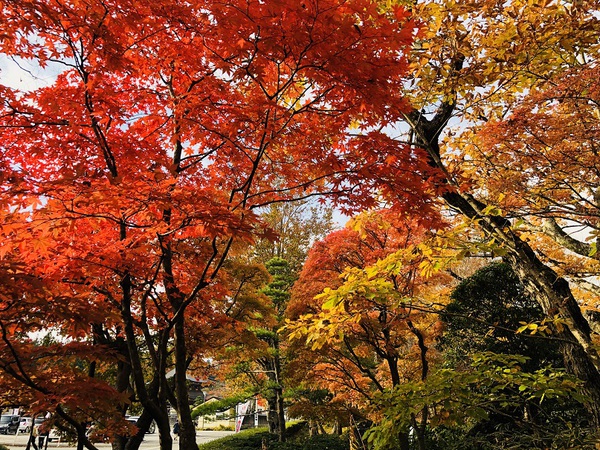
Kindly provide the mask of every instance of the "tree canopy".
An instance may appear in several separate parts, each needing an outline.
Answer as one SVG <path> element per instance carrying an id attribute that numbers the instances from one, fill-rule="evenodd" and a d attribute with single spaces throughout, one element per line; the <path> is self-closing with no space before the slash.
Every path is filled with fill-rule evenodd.
<path id="1" fill-rule="evenodd" d="M 266 255 L 288 258 L 293 270 L 303 268 L 287 310 L 292 337 L 307 336 L 310 347 L 324 349 L 341 380 L 362 396 L 353 406 L 380 405 L 383 410 L 367 415 L 384 426 L 412 387 L 426 389 L 429 375 L 445 384 L 442 371 L 429 370 L 442 356 L 434 352 L 433 336 L 445 332 L 438 319 L 447 301 L 455 266 L 468 256 L 501 257 L 524 289 L 507 297 L 535 300 L 543 317 L 534 319 L 519 308 L 520 333 L 542 332 L 558 341 L 568 376 L 553 378 L 577 389 L 596 429 L 600 428 L 600 359 L 596 329 L 600 187 L 598 163 L 600 5 L 597 0 L 465 0 L 384 1 L 369 0 L 211 1 L 139 0 L 0 0 L 0 55 L 21 67 L 58 68 L 47 83 L 26 87 L 0 82 L 0 283 L 0 383 L 3 401 L 30 405 L 35 412 L 48 411 L 61 426 L 77 436 L 79 448 L 95 449 L 86 435 L 86 424 L 93 419 L 112 437 L 115 450 L 136 449 L 154 419 L 165 450 L 172 448 L 168 410 L 172 405 L 181 424 L 180 449 L 197 449 L 186 376 L 207 370 L 207 360 L 259 315 L 278 325 L 288 298 L 267 290 Z M 302 261 L 312 241 L 330 230 L 326 209 L 314 209 L 305 225 L 285 228 L 283 217 L 315 199 L 356 217 L 350 227 L 330 234 Z M 419 401 L 396 435 L 403 449 L 410 447 L 409 423 L 422 450 L 434 411 Z M 509 371 L 522 365 L 522 358 L 480 356 L 480 370 L 501 384 L 503 363 Z M 122 420 L 133 403 L 143 411 L 135 429 Z M 525 380 L 513 375 L 508 384 L 529 393 Z M 480 314 L 491 314 L 501 301 L 494 297 Z M 540 368 L 539 381 L 554 377 Z M 372 443 L 383 448 L 387 443 L 373 436 Z M 399 367 L 409 353 L 417 359 Z M 315 362 L 314 354 L 298 365 Z"/>
<path id="2" fill-rule="evenodd" d="M 0 18 L 4 25 L 0 50 L 6 57 L 31 61 L 41 67 L 54 63 L 63 67 L 51 84 L 26 91 L 2 85 L 0 144 L 2 155 L 2 264 L 9 283 L 35 281 L 41 288 L 26 308 L 19 295 L 7 296 L 4 311 L 7 368 L 25 358 L 13 342 L 23 340 L 24 332 L 57 325 L 67 339 L 103 345 L 120 357 L 115 392 L 132 398 L 115 400 L 124 414 L 131 399 L 140 401 L 144 409 L 135 440 L 119 437 L 120 446 L 133 448 L 143 439 L 144 425 L 156 420 L 164 449 L 171 446 L 166 405 L 175 407 L 181 424 L 180 448 L 196 448 L 186 385 L 186 373 L 202 342 L 201 333 L 216 322 L 229 296 L 223 270 L 229 257 L 246 252 L 246 246 L 262 236 L 263 225 L 255 210 L 268 204 L 328 192 L 373 203 L 375 199 L 357 177 L 367 163 L 376 169 L 380 161 L 366 161 L 359 147 L 386 141 L 394 151 L 401 148 L 379 131 L 355 138 L 346 132 L 351 127 L 369 128 L 396 120 L 406 106 L 400 90 L 408 63 L 405 56 L 417 26 L 401 6 L 387 14 L 373 1 L 265 2 L 87 1 L 62 2 L 2 0 Z M 94 448 L 85 435 L 84 423 L 69 419 L 76 428 L 81 445 Z M 170 368 L 176 369 L 173 390 L 165 377 Z M 82 371 L 80 382 L 86 384 L 94 374 Z M 28 388 L 42 393 L 40 385 L 29 383 Z M 41 310 L 39 321 L 27 312 Z M 46 406 L 53 411 L 60 400 Z M 60 311 L 67 317 L 52 317 Z"/>

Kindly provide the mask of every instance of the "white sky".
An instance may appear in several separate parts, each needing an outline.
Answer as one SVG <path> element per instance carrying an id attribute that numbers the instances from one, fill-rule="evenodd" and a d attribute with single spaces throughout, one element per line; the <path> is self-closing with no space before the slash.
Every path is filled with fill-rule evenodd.
<path id="1" fill-rule="evenodd" d="M 64 69 L 63 65 L 56 63 L 54 64 L 50 63 L 47 67 L 43 69 L 33 60 L 15 59 L 11 59 L 0 53 L 0 84 L 13 88 L 26 91 L 30 91 L 40 87 L 51 85 L 55 80 L 57 75 Z"/>

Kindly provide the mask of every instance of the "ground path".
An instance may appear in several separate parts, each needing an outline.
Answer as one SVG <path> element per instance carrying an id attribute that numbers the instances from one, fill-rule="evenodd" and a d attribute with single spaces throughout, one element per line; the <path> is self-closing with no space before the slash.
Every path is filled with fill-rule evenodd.
<path id="1" fill-rule="evenodd" d="M 14 435 L 4 435 L 0 434 L 0 444 L 3 444 L 12 450 L 25 448 L 27 443 L 28 435 L 24 434 Z M 232 432 L 226 431 L 197 431 L 197 440 L 198 444 L 208 442 L 232 434 Z M 158 438 L 158 433 L 147 434 L 139 450 L 160 450 Z M 48 450 L 69 450 L 75 448 L 75 445 L 64 442 L 51 442 L 48 446 Z M 97 449 L 107 450 L 111 449 L 110 444 L 97 444 Z M 173 448 L 177 450 L 177 443 Z"/>

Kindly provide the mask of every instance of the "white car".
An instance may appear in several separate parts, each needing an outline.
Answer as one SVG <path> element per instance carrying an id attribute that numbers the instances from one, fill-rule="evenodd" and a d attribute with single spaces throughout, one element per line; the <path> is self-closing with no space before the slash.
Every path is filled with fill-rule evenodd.
<path id="1" fill-rule="evenodd" d="M 138 420 L 140 416 L 126 416 L 125 419 L 130 422 L 136 425 Z M 156 429 L 156 425 L 154 421 L 153 421 L 150 426 L 147 432 L 148 433 L 150 434 L 155 433 Z"/>
<path id="2" fill-rule="evenodd" d="M 31 431 L 32 423 L 32 417 L 31 417 L 25 416 L 27 417 L 21 417 L 21 418 L 17 431 L 19 433 L 28 433 Z M 45 420 L 43 417 L 39 417 L 35 419 L 35 425 L 40 425 Z"/>
<path id="3" fill-rule="evenodd" d="M 18 429 L 18 433 L 28 433 L 30 432 L 33 420 L 32 417 L 22 417 L 19 424 Z"/>

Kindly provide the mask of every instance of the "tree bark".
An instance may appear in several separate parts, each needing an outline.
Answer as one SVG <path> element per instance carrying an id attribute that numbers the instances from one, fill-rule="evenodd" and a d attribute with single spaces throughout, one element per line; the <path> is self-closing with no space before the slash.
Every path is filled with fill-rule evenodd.
<path id="1" fill-rule="evenodd" d="M 277 407 L 277 403 L 275 395 L 268 395 L 266 399 L 268 407 L 267 416 L 267 420 L 269 429 L 269 433 L 273 434 L 277 434 L 278 430 L 277 423 L 277 416 L 276 411 Z"/>
<path id="2" fill-rule="evenodd" d="M 273 344 L 275 351 L 273 364 L 276 386 L 274 390 L 275 392 L 277 423 L 277 433 L 279 442 L 285 442 L 285 427 L 286 429 L 284 406 L 281 362 L 279 344 L 278 338 L 276 338 Z"/>
<path id="3" fill-rule="evenodd" d="M 555 335 L 566 343 L 561 347 L 566 366 L 569 372 L 584 382 L 583 392 L 588 398 L 586 407 L 590 414 L 595 428 L 600 430 L 600 358 L 592 343 L 590 326 L 582 314 L 566 280 L 560 277 L 540 260 L 529 245 L 510 229 L 510 221 L 500 216 L 491 216 L 483 213 L 486 205 L 468 193 L 460 192 L 449 177 L 445 175 L 439 182 L 439 187 L 445 192 L 441 195 L 448 205 L 468 218 L 477 220 L 485 233 L 503 245 L 507 251 L 506 259 L 527 290 L 540 305 L 547 317 L 552 318 L 557 315 L 564 320 L 566 325 L 562 331 L 556 330 Z M 428 152 L 430 165 L 438 169 L 443 173 L 447 173 L 440 157 L 439 138 L 440 133 L 451 116 L 454 106 L 448 103 L 442 105 L 433 119 L 429 120 L 416 111 L 406 116 L 416 138 L 416 143 Z"/>
<path id="4" fill-rule="evenodd" d="M 400 432 L 398 436 L 400 450 L 410 450 L 410 445 L 409 434 L 406 432 Z"/>
<path id="5" fill-rule="evenodd" d="M 268 341 L 270 347 L 274 350 L 273 355 L 261 359 L 259 363 L 265 371 L 268 378 L 272 385 L 265 394 L 268 406 L 267 418 L 269 427 L 269 432 L 278 436 L 278 442 L 285 442 L 285 427 L 286 429 L 282 379 L 283 377 L 281 359 L 279 352 L 279 339 L 276 334 L 276 330 L 272 330 L 275 334 L 273 338 Z"/>
<path id="6" fill-rule="evenodd" d="M 279 442 L 284 442 L 286 437 L 285 429 L 286 429 L 285 415 L 284 408 L 283 389 L 280 385 L 276 390 L 276 402 L 277 406 L 276 411 L 278 418 L 278 423 L 279 427 L 278 432 L 278 438 Z"/>
<path id="7" fill-rule="evenodd" d="M 268 405 L 268 420 L 269 432 L 278 436 L 278 442 L 285 442 L 285 420 L 284 409 L 283 388 L 279 382 L 280 374 L 280 364 L 278 364 L 278 357 L 276 356 L 264 367 L 269 367 L 266 370 L 270 382 L 274 384 L 274 387 L 269 389 L 266 400 Z"/>
<path id="8" fill-rule="evenodd" d="M 192 417 L 190 408 L 187 384 L 187 347 L 185 339 L 185 329 L 184 316 L 180 314 L 174 327 L 175 333 L 175 388 L 177 400 L 177 410 L 180 427 L 179 438 L 179 450 L 197 450 L 196 435 L 195 425 Z"/>

